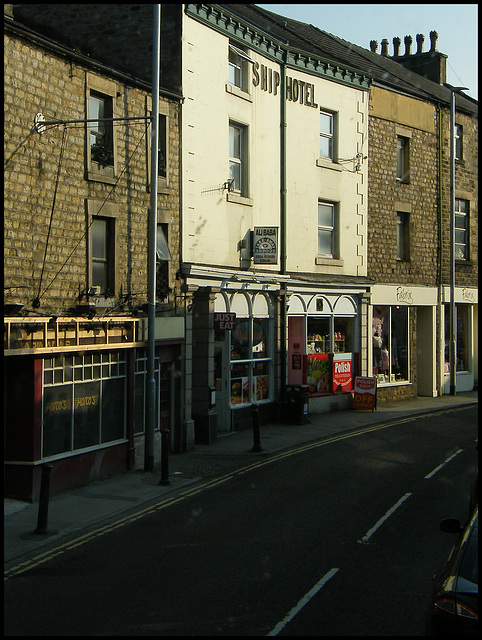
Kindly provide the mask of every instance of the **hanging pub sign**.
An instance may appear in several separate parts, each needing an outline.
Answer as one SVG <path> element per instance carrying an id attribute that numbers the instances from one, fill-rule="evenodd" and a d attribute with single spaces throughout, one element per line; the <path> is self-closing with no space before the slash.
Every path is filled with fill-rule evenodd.
<path id="1" fill-rule="evenodd" d="M 254 227 L 253 248 L 253 258 L 254 264 L 277 264 L 278 260 L 278 227 Z"/>

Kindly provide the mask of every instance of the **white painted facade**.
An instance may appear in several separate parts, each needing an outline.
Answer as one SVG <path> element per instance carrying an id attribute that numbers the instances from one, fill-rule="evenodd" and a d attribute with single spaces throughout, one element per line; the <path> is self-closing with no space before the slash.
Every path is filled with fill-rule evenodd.
<path id="1" fill-rule="evenodd" d="M 366 291 L 367 259 L 368 80 L 352 70 L 338 68 L 295 51 L 258 29 L 229 18 L 214 5 L 188 5 L 183 17 L 182 46 L 183 91 L 181 160 L 182 182 L 182 259 L 186 290 L 192 297 L 192 315 L 187 318 L 187 399 L 192 392 L 192 413 L 197 435 L 203 431 L 203 442 L 209 442 L 215 432 L 223 434 L 239 427 L 245 414 L 249 423 L 252 405 L 268 406 L 279 401 L 284 382 L 297 384 L 300 372 L 291 370 L 307 352 L 308 333 L 319 316 L 332 334 L 329 343 L 333 351 L 339 326 L 348 328 L 351 351 L 367 350 L 361 326 L 366 326 L 366 305 L 360 301 Z M 256 263 L 252 257 L 254 228 L 276 229 L 276 259 L 271 263 Z M 234 312 L 240 329 L 224 336 L 212 330 L 214 314 Z M 244 145 L 237 159 L 229 140 L 235 126 Z M 317 295 L 327 301 L 346 299 L 346 304 L 324 304 L 322 313 L 316 303 Z M 233 80 L 233 53 L 244 79 Z M 320 227 L 319 204 L 332 217 Z M 208 404 L 206 388 L 215 388 L 215 404 Z M 320 136 L 331 149 L 330 155 L 320 153 Z M 320 129 L 320 113 L 327 114 L 328 130 Z M 244 330 L 250 336 L 245 349 L 239 338 Z M 230 183 L 240 165 L 243 179 Z M 318 247 L 328 245 L 329 249 L 320 254 Z"/>
<path id="2" fill-rule="evenodd" d="M 183 236 L 182 257 L 184 262 L 240 268 L 239 242 L 256 226 L 280 226 L 281 118 L 281 86 L 274 81 L 282 77 L 281 65 L 253 49 L 243 48 L 257 65 L 248 63 L 248 84 L 244 92 L 228 83 L 229 37 L 185 15 L 183 46 L 183 90 L 185 97 L 183 108 L 182 167 Z M 289 81 L 310 86 L 309 104 L 286 99 L 286 272 L 366 276 L 367 145 L 368 99 L 366 91 L 288 68 L 286 72 Z M 248 171 L 247 192 L 240 197 L 222 188 L 229 179 L 229 122 L 246 126 L 248 146 L 244 164 Z M 318 200 L 336 204 L 336 257 L 326 258 L 318 255 Z M 321 158 L 319 153 L 320 108 L 331 112 L 335 118 L 335 163 Z M 265 68 L 268 87 L 253 83 Z M 280 260 L 276 265 L 263 265 L 263 270 L 280 272 Z"/>

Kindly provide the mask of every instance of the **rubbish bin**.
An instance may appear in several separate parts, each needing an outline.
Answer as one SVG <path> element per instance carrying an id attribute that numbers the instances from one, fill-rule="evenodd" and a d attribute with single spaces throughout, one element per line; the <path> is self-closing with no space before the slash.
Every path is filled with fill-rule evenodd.
<path id="1" fill-rule="evenodd" d="M 285 421 L 292 424 L 303 424 L 309 422 L 307 417 L 308 413 L 308 407 L 309 389 L 308 385 L 286 385 L 285 410 Z"/>

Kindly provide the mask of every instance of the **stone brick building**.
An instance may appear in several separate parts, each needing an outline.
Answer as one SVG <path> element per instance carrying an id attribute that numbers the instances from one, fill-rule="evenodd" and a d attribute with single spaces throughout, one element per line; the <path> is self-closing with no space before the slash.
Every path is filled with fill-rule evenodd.
<path id="1" fill-rule="evenodd" d="M 392 87 L 372 87 L 369 126 L 369 274 L 377 284 L 372 287 L 373 332 L 384 323 L 390 327 L 392 310 L 407 308 L 407 379 L 397 382 L 401 362 L 396 362 L 394 349 L 389 350 L 385 363 L 375 357 L 376 337 L 373 342 L 372 361 L 373 371 L 381 380 L 380 397 L 391 399 L 423 395 L 436 396 L 450 392 L 449 324 L 451 263 L 450 234 L 450 87 L 444 87 L 446 56 L 437 51 L 437 32 L 430 32 L 430 51 L 423 52 L 423 34 L 417 34 L 417 52 L 411 53 L 411 36 L 405 37 L 406 53 L 399 56 L 399 38 L 393 38 L 394 57 L 388 58 L 388 41 L 383 41 L 381 55 L 377 55 L 377 42 L 370 42 L 374 63 L 389 71 L 394 60 L 404 68 L 417 72 L 410 91 L 398 92 Z M 478 373 L 477 343 L 478 209 L 477 161 L 478 157 L 477 103 L 463 94 L 456 96 L 455 135 L 455 299 L 457 332 L 456 387 L 459 391 L 470 390 L 477 385 Z"/>
<path id="2" fill-rule="evenodd" d="M 257 403 L 268 419 L 287 385 L 308 382 L 305 364 L 312 355 L 333 365 L 335 355 L 347 353 L 354 372 L 377 377 L 379 401 L 448 393 L 447 349 L 450 266 L 449 228 L 450 88 L 445 86 L 445 56 L 436 50 L 436 37 L 431 35 L 431 50 L 423 54 L 420 36 L 418 50 L 400 55 L 397 38 L 392 58 L 385 40 L 380 55 L 374 42 L 368 51 L 314 27 L 271 13 L 255 5 L 162 5 L 161 88 L 166 130 L 165 176 L 160 192 L 159 220 L 173 258 L 168 267 L 163 334 L 185 343 L 181 364 L 171 366 L 184 412 L 174 433 L 179 451 L 193 442 L 194 432 L 208 442 L 219 433 L 251 425 L 251 407 Z M 51 70 L 63 90 L 47 100 L 49 82 L 24 67 L 27 53 L 9 52 L 8 98 L 27 95 L 22 81 L 28 73 L 32 114 L 21 125 L 9 119 L 7 162 L 28 163 L 28 171 L 12 172 L 5 200 L 13 212 L 21 201 L 32 208 L 40 197 L 44 212 L 29 233 L 14 216 L 6 229 L 6 260 L 12 276 L 8 300 L 56 316 L 59 308 L 81 305 L 87 314 L 92 306 L 132 319 L 146 278 L 144 217 L 140 214 L 148 204 L 145 140 L 135 149 L 141 124 L 120 125 L 109 166 L 92 171 L 92 147 L 82 129 L 60 127 L 29 136 L 34 113 L 62 119 L 66 109 L 82 118 L 88 114 L 87 97 L 111 96 L 116 115 L 148 114 L 152 25 L 152 5 L 15 5 L 16 38 L 25 47 L 39 30 L 31 55 L 35 68 L 43 66 L 45 42 L 48 53 L 65 71 Z M 477 385 L 477 207 L 477 102 L 457 95 L 456 224 L 457 383 L 460 391 Z M 102 205 L 104 217 L 115 222 L 119 260 L 114 273 L 115 295 L 85 298 L 93 283 L 89 235 L 80 236 Z M 255 262 L 252 242 L 256 228 L 280 234 L 274 262 Z M 61 148 L 65 160 L 82 167 L 83 174 L 67 194 L 61 179 L 55 188 Z M 68 214 L 70 240 L 53 247 L 45 240 L 64 233 L 51 213 L 53 194 Z M 341 398 L 328 374 L 326 389 L 312 393 L 309 410 L 326 410 Z M 216 321 L 225 313 L 236 314 L 234 329 L 221 330 Z M 15 259 L 15 252 L 29 250 L 28 276 Z M 182 331 L 177 323 L 184 304 L 186 315 Z M 132 158 L 117 184 L 117 176 L 132 153 Z M 56 259 L 44 261 L 45 245 Z M 83 217 L 72 204 L 84 202 Z"/>
<path id="3" fill-rule="evenodd" d="M 4 252 L 5 318 L 4 357 L 5 489 L 9 496 L 32 500 L 38 495 L 41 463 L 53 463 L 52 493 L 120 470 L 144 467 L 144 395 L 146 371 L 148 209 L 150 201 L 150 116 L 152 108 L 149 82 L 123 73 L 29 28 L 14 18 L 11 5 L 5 5 L 4 58 L 5 171 L 4 176 Z M 156 385 L 156 461 L 160 460 L 159 427 L 171 429 L 171 449 L 184 450 L 187 445 L 182 380 L 184 361 L 184 305 L 177 278 L 180 255 L 179 192 L 179 95 L 160 96 L 160 122 L 157 254 Z M 34 118 L 39 112 L 50 125 L 34 127 Z"/>

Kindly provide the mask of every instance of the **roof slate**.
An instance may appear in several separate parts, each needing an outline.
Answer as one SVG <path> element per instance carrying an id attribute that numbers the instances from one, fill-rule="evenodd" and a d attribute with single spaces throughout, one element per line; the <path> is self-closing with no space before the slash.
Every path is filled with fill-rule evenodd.
<path id="1" fill-rule="evenodd" d="M 451 92 L 448 85 L 441 85 L 409 70 L 396 61 L 342 39 L 313 25 L 302 22 L 273 13 L 253 4 L 231 4 L 218 6 L 261 28 L 268 33 L 284 42 L 289 46 L 356 69 L 372 77 L 375 83 L 409 94 L 424 100 L 449 105 Z M 478 115 L 478 102 L 462 93 L 457 98 L 457 109 L 474 116 Z"/>

